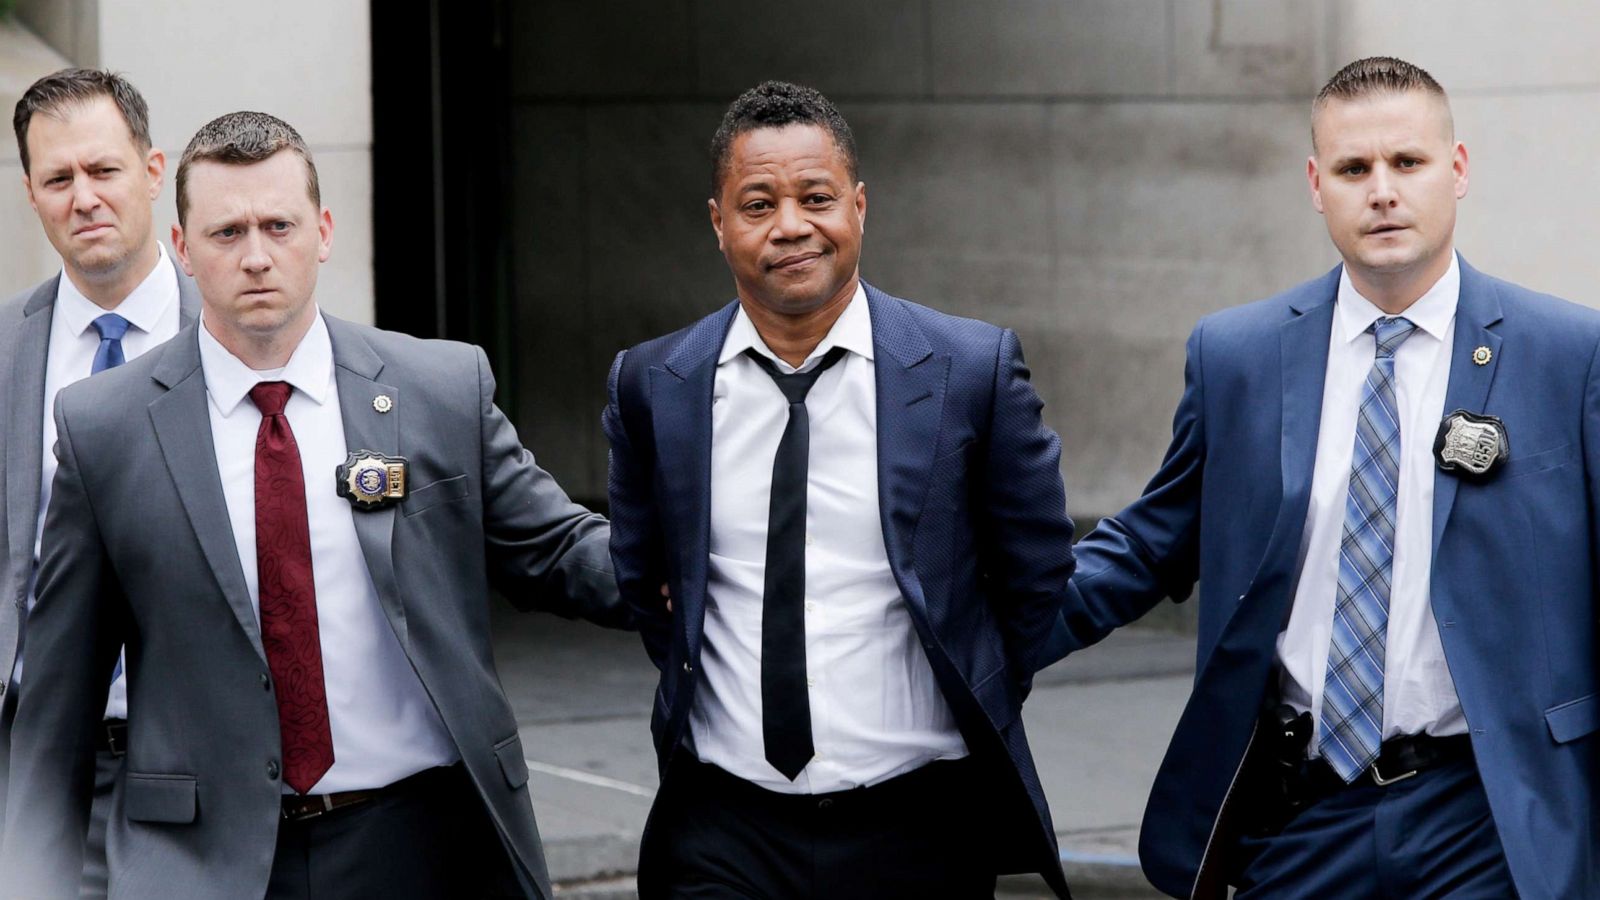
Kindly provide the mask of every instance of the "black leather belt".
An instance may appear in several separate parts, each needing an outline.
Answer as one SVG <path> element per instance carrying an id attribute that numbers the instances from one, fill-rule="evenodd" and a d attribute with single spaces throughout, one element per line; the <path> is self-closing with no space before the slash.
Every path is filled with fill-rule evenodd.
<path id="1" fill-rule="evenodd" d="M 127 751 L 127 721 L 123 719 L 105 719 L 102 724 L 102 728 L 97 731 L 97 751 L 119 757 L 125 755 Z"/>
<path id="2" fill-rule="evenodd" d="M 462 774 L 462 765 L 455 765 L 431 768 L 407 777 L 381 788 L 310 795 L 287 794 L 282 797 L 281 814 L 283 821 L 298 822 L 315 818 L 335 810 L 359 805 L 384 796 L 422 788 L 434 783 Z"/>
<path id="3" fill-rule="evenodd" d="M 1420 734 L 1393 738 L 1383 743 L 1377 760 L 1352 782 L 1351 786 L 1361 783 L 1364 776 L 1379 787 L 1386 787 L 1438 766 L 1471 758 L 1473 754 L 1470 738 L 1466 735 L 1439 737 Z M 1313 790 L 1322 795 L 1332 794 L 1347 786 L 1324 759 L 1310 761 L 1307 768 L 1308 780 Z"/>

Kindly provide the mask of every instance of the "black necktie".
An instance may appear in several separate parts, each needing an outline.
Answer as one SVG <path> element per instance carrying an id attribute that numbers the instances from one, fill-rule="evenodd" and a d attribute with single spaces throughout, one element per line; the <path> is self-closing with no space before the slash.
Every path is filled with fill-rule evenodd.
<path id="1" fill-rule="evenodd" d="M 785 375 L 768 359 L 753 350 L 747 352 L 772 378 L 788 400 L 788 419 L 774 458 L 770 500 L 763 598 L 761 683 L 765 759 L 792 782 L 814 756 L 807 686 L 804 609 L 805 587 L 805 545 L 809 450 L 809 419 L 804 399 L 821 373 L 844 357 L 847 350 L 836 346 L 809 372 Z"/>

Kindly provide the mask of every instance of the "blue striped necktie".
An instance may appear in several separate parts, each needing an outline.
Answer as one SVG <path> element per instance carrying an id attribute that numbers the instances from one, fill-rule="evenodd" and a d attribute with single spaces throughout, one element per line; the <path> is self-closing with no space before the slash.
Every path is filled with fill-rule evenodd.
<path id="1" fill-rule="evenodd" d="M 1350 480 L 1340 550 L 1336 600 L 1321 714 L 1320 750 L 1326 762 L 1348 783 L 1376 760 L 1382 736 L 1385 651 L 1394 546 L 1401 438 L 1395 391 L 1394 352 L 1416 329 L 1406 318 L 1379 318 L 1370 329 L 1375 335 L 1376 355 L 1365 383 L 1358 414 Z"/>

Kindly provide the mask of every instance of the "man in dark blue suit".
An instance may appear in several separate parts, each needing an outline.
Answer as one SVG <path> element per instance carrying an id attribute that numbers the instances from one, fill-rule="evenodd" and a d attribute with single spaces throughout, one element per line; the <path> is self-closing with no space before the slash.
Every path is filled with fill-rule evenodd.
<path id="1" fill-rule="evenodd" d="M 641 849 L 640 890 L 644 897 L 989 897 L 999 872 L 1037 871 L 1066 896 L 1053 829 L 1019 716 L 1034 670 L 1057 653 L 1059 606 L 1073 567 L 1056 435 L 1044 426 L 1015 334 L 995 326 L 946 316 L 864 285 L 857 272 L 866 200 L 849 127 L 823 96 L 808 88 L 768 81 L 735 100 L 713 140 L 712 224 L 735 279 L 738 299 L 690 327 L 619 354 L 611 372 L 605 424 L 611 447 L 612 553 L 621 590 L 642 619 L 646 648 L 662 674 L 652 725 L 663 781 Z"/>
<path id="2" fill-rule="evenodd" d="M 1313 198 L 1344 265 L 1285 294 L 1203 318 L 1189 339 L 1186 381 L 1166 459 L 1141 498 L 1082 540 L 1064 625 L 1078 647 L 1168 596 L 1183 599 L 1200 583 L 1197 683 L 1152 789 L 1141 836 L 1141 861 L 1152 882 L 1173 896 L 1222 897 L 1224 882 L 1239 886 L 1237 897 L 1600 897 L 1600 843 L 1596 836 L 1597 723 L 1596 552 L 1600 537 L 1600 314 L 1481 274 L 1454 253 L 1455 206 L 1468 189 L 1468 153 L 1454 135 L 1447 96 L 1425 71 L 1397 59 L 1373 58 L 1352 63 L 1327 83 L 1313 105 L 1313 154 L 1306 169 Z"/>

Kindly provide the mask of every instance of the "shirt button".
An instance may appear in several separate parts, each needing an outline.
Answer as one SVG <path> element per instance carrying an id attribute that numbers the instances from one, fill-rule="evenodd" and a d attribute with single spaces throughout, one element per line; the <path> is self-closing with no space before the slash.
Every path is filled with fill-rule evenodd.
<path id="1" fill-rule="evenodd" d="M 274 759 L 267 762 L 266 769 L 266 773 L 269 780 L 276 781 L 280 774 L 280 767 L 278 762 Z"/>
<path id="2" fill-rule="evenodd" d="M 808 687 L 815 687 L 815 678 L 807 676 L 806 683 Z"/>
<path id="3" fill-rule="evenodd" d="M 806 546 L 810 546 L 814 543 L 812 535 L 809 532 L 805 535 L 804 542 Z"/>
<path id="4" fill-rule="evenodd" d="M 815 612 L 817 608 L 816 602 L 811 601 L 806 601 L 804 605 L 805 612 Z"/>

